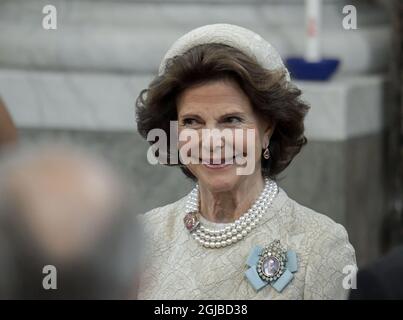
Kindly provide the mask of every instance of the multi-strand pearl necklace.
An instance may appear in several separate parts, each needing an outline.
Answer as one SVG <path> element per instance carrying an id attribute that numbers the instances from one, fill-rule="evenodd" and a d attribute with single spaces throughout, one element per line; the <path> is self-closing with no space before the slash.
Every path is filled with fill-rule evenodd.
<path id="1" fill-rule="evenodd" d="M 198 243 L 207 248 L 216 248 L 225 247 L 235 243 L 244 238 L 255 228 L 265 212 L 271 204 L 278 191 L 278 187 L 275 181 L 265 178 L 265 185 L 263 190 L 258 198 L 249 210 L 234 222 L 230 224 L 230 225 L 220 229 L 209 229 L 203 225 L 197 216 L 198 209 L 198 185 L 191 191 L 188 197 L 186 207 L 186 215 L 184 219 L 185 226 L 191 233 L 193 237 Z"/>

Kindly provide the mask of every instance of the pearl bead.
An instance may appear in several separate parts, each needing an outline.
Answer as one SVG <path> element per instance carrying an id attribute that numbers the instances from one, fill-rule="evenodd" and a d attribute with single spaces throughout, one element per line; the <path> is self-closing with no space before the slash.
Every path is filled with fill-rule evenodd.
<path id="1" fill-rule="evenodd" d="M 207 228 L 200 223 L 200 227 L 196 231 L 191 233 L 192 237 L 201 245 L 205 246 L 207 248 L 221 248 L 233 244 L 247 236 L 248 233 L 252 231 L 252 229 L 256 227 L 260 220 L 268 209 L 277 193 L 278 193 L 278 188 L 276 182 L 272 181 L 267 176 L 264 180 L 265 185 L 261 193 L 248 211 L 234 222 L 221 229 L 211 229 Z M 191 192 L 190 192 L 188 200 L 185 206 L 187 212 L 195 212 L 199 210 L 199 186 L 197 183 Z"/>

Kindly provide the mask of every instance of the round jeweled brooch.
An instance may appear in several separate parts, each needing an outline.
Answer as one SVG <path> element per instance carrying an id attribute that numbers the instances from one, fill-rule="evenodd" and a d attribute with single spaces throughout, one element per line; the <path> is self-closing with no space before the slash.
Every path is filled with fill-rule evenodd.
<path id="1" fill-rule="evenodd" d="M 271 245 L 263 249 L 259 255 L 259 259 L 257 265 L 257 271 L 260 278 L 265 281 L 271 282 L 276 280 L 281 277 L 285 270 L 287 259 L 287 255 L 286 250 L 282 248 L 279 241 L 274 241 Z"/>

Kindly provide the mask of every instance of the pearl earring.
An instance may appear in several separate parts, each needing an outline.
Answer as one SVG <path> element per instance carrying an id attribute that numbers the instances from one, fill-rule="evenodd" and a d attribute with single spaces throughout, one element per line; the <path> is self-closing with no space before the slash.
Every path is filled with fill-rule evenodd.
<path id="1" fill-rule="evenodd" d="M 267 146 L 263 154 L 263 156 L 266 160 L 270 158 L 270 153 L 269 146 Z"/>

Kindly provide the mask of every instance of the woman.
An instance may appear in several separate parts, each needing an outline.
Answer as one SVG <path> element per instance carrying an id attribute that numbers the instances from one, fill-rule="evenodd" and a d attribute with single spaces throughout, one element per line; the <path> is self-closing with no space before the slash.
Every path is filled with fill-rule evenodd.
<path id="1" fill-rule="evenodd" d="M 347 266 L 355 266 L 355 254 L 344 228 L 330 219 L 293 201 L 275 182 L 276 176 L 285 169 L 305 143 L 303 119 L 309 107 L 299 99 L 301 92 L 291 84 L 288 72 L 275 49 L 258 35 L 247 29 L 227 24 L 214 24 L 193 30 L 176 41 L 164 57 L 158 75 L 137 99 L 137 119 L 139 132 L 145 139 L 152 129 L 161 128 L 171 138 L 170 121 L 177 121 L 178 129 L 179 165 L 184 173 L 196 182 L 196 186 L 189 194 L 174 203 L 152 210 L 144 215 L 146 233 L 149 237 L 148 258 L 139 293 L 139 299 L 345 299 L 349 289 L 343 287 L 343 269 Z M 231 139 L 218 138 L 219 143 L 207 143 L 202 130 L 234 132 Z M 194 148 L 180 149 L 190 141 L 179 138 L 184 131 L 196 131 L 198 139 L 189 143 Z M 178 150 L 168 149 L 168 165 L 174 165 Z M 236 139 L 236 132 L 248 132 L 254 132 L 253 139 Z M 199 151 L 189 157 L 196 161 L 182 161 L 188 154 L 189 149 Z M 211 134 L 207 139 L 217 140 L 217 134 Z M 246 166 L 254 168 L 245 174 Z M 236 161 L 244 157 L 246 162 Z M 227 151 L 233 151 L 228 158 Z"/>

